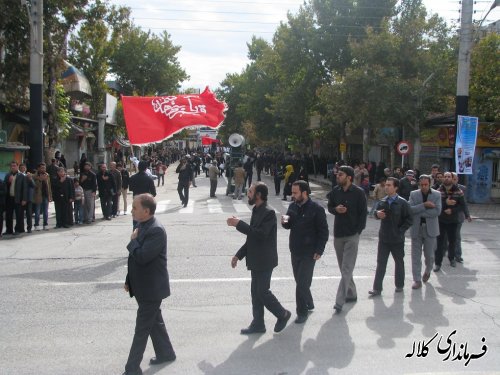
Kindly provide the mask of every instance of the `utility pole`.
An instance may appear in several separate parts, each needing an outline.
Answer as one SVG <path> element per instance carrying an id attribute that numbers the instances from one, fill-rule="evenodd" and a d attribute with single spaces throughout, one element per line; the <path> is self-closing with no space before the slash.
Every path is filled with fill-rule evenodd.
<path id="1" fill-rule="evenodd" d="M 455 136 L 456 138 L 458 127 L 458 116 L 467 116 L 468 113 L 470 72 L 471 56 L 475 33 L 473 33 L 472 20 L 473 22 L 473 0 L 462 0 L 460 37 L 458 66 L 457 83 L 456 105 L 455 116 Z M 494 0 L 489 10 L 478 25 L 478 32 L 483 22 L 491 11 L 500 4 L 500 0 Z M 452 162 L 451 170 L 455 171 L 455 156 L 454 156 Z M 453 142 L 453 149 L 455 146 L 455 139 Z"/>
<path id="2" fill-rule="evenodd" d="M 29 158 L 29 167 L 33 169 L 37 167 L 38 163 L 43 161 L 43 88 L 43 0 L 31 0 L 31 4 L 28 7 L 31 33 L 30 36 L 30 46 L 31 50 L 30 55 L 30 126 L 29 130 L 28 143 L 30 147 Z M 25 0 L 21 0 L 22 4 L 27 4 Z"/>

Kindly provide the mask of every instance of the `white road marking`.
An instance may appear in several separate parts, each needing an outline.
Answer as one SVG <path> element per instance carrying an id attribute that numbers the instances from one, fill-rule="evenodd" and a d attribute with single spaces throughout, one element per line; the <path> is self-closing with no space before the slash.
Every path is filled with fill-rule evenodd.
<path id="1" fill-rule="evenodd" d="M 243 202 L 235 201 L 234 203 L 233 201 L 233 206 L 236 212 L 239 213 L 250 213 L 251 211 L 249 207 L 244 203 Z"/>
<path id="2" fill-rule="evenodd" d="M 242 278 L 198 278 L 176 279 L 171 279 L 170 282 L 176 284 L 186 284 L 209 283 L 223 283 L 246 282 L 252 281 L 250 277 L 246 277 Z M 75 282 L 41 282 L 37 284 L 40 286 L 69 286 L 92 285 L 121 285 L 125 282 L 122 280 L 111 280 L 109 281 L 97 281 Z M 340 276 L 316 276 L 312 278 L 315 280 L 338 280 L 342 277 Z M 289 277 L 272 277 L 272 281 L 276 281 L 295 282 L 293 276 Z M 454 278 L 461 279 L 474 278 L 477 276 L 471 275 L 446 275 L 447 278 Z M 362 275 L 358 276 L 354 276 L 354 280 L 360 280 L 373 279 L 374 275 Z M 481 278 L 491 278 L 495 279 L 500 278 L 500 274 L 496 275 L 481 275 Z"/>

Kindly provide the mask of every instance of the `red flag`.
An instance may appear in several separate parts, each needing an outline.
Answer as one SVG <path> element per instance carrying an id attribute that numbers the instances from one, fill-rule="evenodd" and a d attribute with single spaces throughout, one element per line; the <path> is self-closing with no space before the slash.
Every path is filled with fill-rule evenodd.
<path id="1" fill-rule="evenodd" d="M 218 140 L 207 136 L 203 136 L 201 139 L 202 141 L 202 145 L 210 145 L 213 143 L 211 142 L 219 143 L 219 141 Z"/>
<path id="2" fill-rule="evenodd" d="M 212 128 L 218 128 L 225 118 L 224 112 L 227 108 L 226 103 L 219 101 L 207 86 L 203 93 L 199 95 L 194 94 L 154 97 L 138 97 L 122 96 L 123 110 L 129 139 L 131 144 L 138 145 L 162 141 L 186 127 L 195 126 L 204 126 Z"/>

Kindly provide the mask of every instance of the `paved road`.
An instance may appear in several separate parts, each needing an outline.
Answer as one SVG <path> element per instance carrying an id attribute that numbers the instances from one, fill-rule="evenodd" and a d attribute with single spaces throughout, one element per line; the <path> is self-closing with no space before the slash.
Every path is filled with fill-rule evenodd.
<path id="1" fill-rule="evenodd" d="M 330 237 L 324 257 L 318 262 L 312 287 L 316 308 L 305 325 L 290 324 L 281 334 L 272 334 L 274 318 L 266 313 L 267 334 L 251 337 L 240 336 L 239 330 L 250 322 L 249 274 L 242 262 L 234 271 L 229 264 L 231 257 L 244 240 L 243 235 L 225 225 L 225 219 L 232 214 L 248 221 L 251 209 L 242 201 L 235 201 L 225 195 L 225 182 L 221 179 L 217 199 L 209 199 L 209 182 L 205 177 L 197 179 L 198 188 L 191 189 L 192 203 L 182 209 L 176 191 L 176 176 L 169 170 L 164 187 L 159 188 L 159 218 L 167 228 L 169 244 L 169 268 L 172 280 L 172 296 L 163 303 L 164 317 L 177 354 L 177 361 L 166 366 L 148 367 L 148 359 L 155 354 L 149 344 L 142 367 L 145 374 L 239 374 L 368 374 L 460 373 L 487 374 L 500 373 L 500 247 L 498 243 L 499 220 L 475 221 L 463 227 L 465 265 L 452 269 L 446 263 L 441 273 L 432 275 L 428 284 L 422 290 L 412 291 L 408 255 L 406 286 L 403 294 L 393 292 L 393 265 L 389 264 L 382 298 L 370 299 L 366 295 L 372 284 L 376 262 L 377 221 L 369 218 L 367 229 L 363 232 L 355 275 L 359 296 L 356 304 L 346 306 L 342 314 L 333 316 L 333 300 L 340 277 Z M 0 374 L 14 375 L 33 374 L 122 374 L 133 334 L 136 304 L 122 289 L 126 268 L 126 246 L 131 230 L 131 218 L 129 214 L 107 222 L 98 220 L 94 225 L 40 232 L 0 241 Z M 294 288 L 287 244 L 287 231 L 280 228 L 278 234 L 280 264 L 273 273 L 272 289 L 286 307 L 294 311 Z M 480 359 L 457 360 L 461 343 L 467 343 L 467 353 L 479 355 L 484 344 L 488 349 Z M 431 339 L 437 333 L 435 339 L 429 343 L 427 355 L 406 357 L 418 344 Z M 285 213 L 287 203 L 272 195 L 269 204 L 281 213 Z M 326 193 L 322 186 L 313 184 L 313 196 L 322 201 Z M 334 219 L 328 214 L 331 229 Z"/>

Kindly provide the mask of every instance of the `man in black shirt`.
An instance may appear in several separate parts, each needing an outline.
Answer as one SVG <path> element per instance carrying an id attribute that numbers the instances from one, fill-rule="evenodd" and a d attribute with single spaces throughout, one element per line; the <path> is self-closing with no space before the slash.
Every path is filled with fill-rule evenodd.
<path id="1" fill-rule="evenodd" d="M 313 298 L 310 290 L 316 261 L 320 259 L 322 255 L 329 236 L 328 225 L 324 208 L 317 203 L 311 200 L 309 196 L 310 190 L 308 183 L 303 180 L 297 180 L 292 185 L 292 195 L 293 201 L 289 206 L 286 215 L 282 215 L 281 222 L 283 228 L 290 229 L 289 246 L 290 248 L 293 272 L 296 283 L 296 308 L 297 316 L 295 323 L 304 323 L 308 317 L 308 311 L 314 308 Z"/>
<path id="2" fill-rule="evenodd" d="M 334 245 L 341 274 L 341 278 L 336 297 L 334 308 L 337 313 L 341 313 L 344 302 L 353 302 L 357 301 L 357 293 L 353 278 L 353 270 L 355 266 L 358 251 L 359 237 L 366 225 L 367 209 L 367 205 L 366 196 L 363 190 L 353 184 L 354 170 L 351 166 L 340 166 L 337 176 L 337 184 L 328 195 L 328 208 L 329 212 L 335 215 L 334 230 Z"/>

